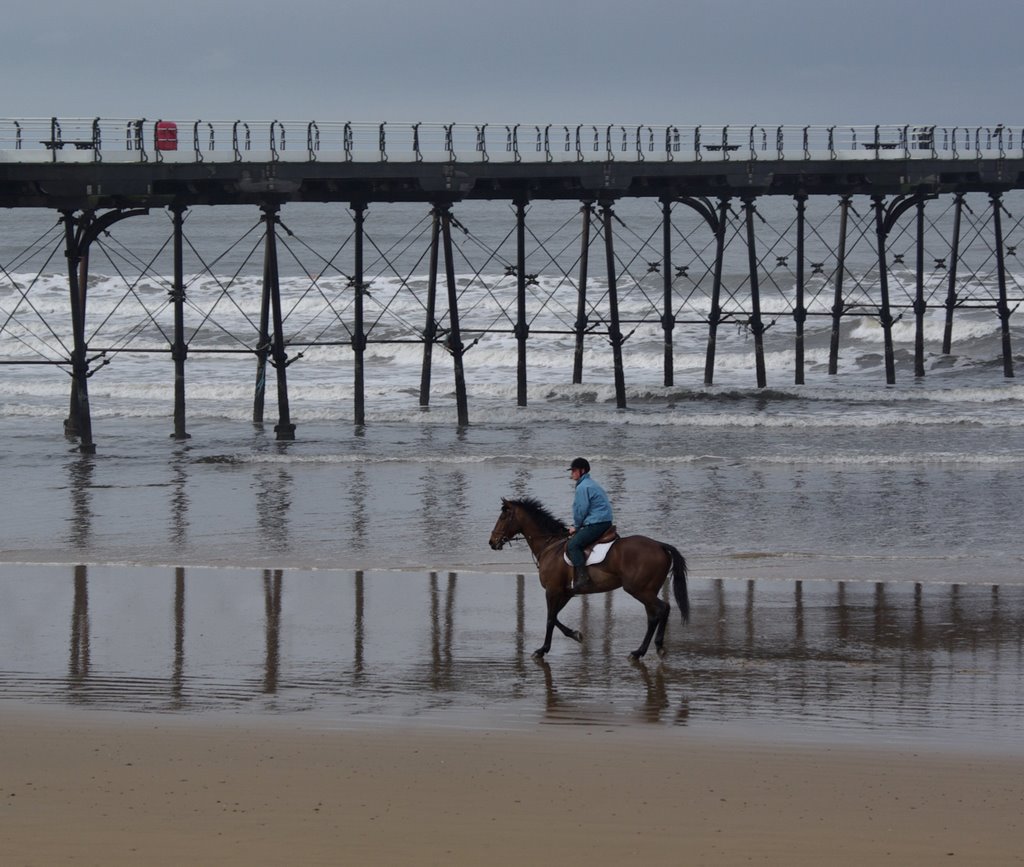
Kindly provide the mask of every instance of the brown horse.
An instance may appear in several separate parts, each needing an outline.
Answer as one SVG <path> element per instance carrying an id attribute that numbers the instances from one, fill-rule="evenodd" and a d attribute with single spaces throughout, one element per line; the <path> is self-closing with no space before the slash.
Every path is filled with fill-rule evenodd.
<path id="1" fill-rule="evenodd" d="M 640 646 L 629 655 L 636 660 L 644 656 L 653 636 L 658 654 L 664 656 L 664 637 L 671 606 L 659 598 L 659 592 L 669 576 L 673 576 L 673 590 L 684 624 L 689 618 L 686 560 L 675 547 L 644 536 L 635 535 L 621 538 L 612 546 L 603 562 L 588 567 L 592 583 L 583 593 L 604 593 L 621 587 L 645 606 L 648 620 L 646 633 Z M 558 614 L 574 594 L 571 588 L 573 569 L 564 560 L 565 543 L 569 535 L 569 528 L 534 498 L 503 499 L 501 511 L 489 540 L 492 549 L 498 550 L 521 534 L 532 551 L 547 599 L 547 618 L 544 644 L 532 654 L 541 659 L 550 649 L 553 630 L 556 626 L 565 635 L 581 643 L 583 635 L 559 622 Z"/>

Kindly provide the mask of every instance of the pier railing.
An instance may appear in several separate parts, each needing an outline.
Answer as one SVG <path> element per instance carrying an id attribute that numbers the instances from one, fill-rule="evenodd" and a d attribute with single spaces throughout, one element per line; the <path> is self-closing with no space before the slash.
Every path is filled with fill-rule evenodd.
<path id="1" fill-rule="evenodd" d="M 821 126 L 738 124 L 721 125 L 414 123 L 353 123 L 349 122 L 75 118 L 0 119 L 0 162 L 175 162 L 179 163 L 230 162 L 485 162 L 520 163 L 642 161 L 796 161 L 858 159 L 867 160 L 1024 158 L 1024 126 L 852 125 Z"/>

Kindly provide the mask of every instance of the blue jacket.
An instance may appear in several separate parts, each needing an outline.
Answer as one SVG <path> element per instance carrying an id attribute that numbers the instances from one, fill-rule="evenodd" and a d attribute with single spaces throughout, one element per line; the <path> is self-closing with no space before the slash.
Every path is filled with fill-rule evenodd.
<path id="1" fill-rule="evenodd" d="M 581 476 L 576 484 L 573 508 L 573 516 L 574 524 L 577 528 L 590 524 L 601 522 L 613 522 L 611 505 L 607 495 L 603 488 L 587 474 Z"/>

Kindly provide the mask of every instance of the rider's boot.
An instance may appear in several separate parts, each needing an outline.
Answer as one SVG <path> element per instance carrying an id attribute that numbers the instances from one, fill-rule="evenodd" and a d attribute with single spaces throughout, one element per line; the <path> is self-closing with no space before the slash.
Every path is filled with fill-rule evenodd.
<path id="1" fill-rule="evenodd" d="M 589 588 L 592 584 L 586 564 L 576 567 L 574 580 L 572 588 L 573 592 L 579 592 Z"/>

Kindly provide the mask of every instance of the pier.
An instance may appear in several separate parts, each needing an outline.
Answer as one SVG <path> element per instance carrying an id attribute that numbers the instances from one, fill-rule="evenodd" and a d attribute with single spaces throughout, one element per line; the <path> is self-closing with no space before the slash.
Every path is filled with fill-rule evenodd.
<path id="1" fill-rule="evenodd" d="M 898 382 L 895 324 L 905 317 L 914 324 L 911 377 L 926 376 L 925 316 L 937 309 L 946 317 L 942 353 L 953 351 L 958 312 L 988 310 L 1000 323 L 1002 376 L 1015 376 L 1010 321 L 1024 294 L 1010 267 L 1024 238 L 1024 211 L 1007 205 L 1024 187 L 1024 127 L 848 126 L 376 123 L 46 118 L 0 120 L 0 207 L 52 211 L 56 231 L 0 266 L 0 364 L 51 364 L 71 375 L 67 432 L 86 454 L 95 451 L 89 399 L 89 377 L 127 352 L 170 358 L 175 390 L 172 437 L 187 439 L 187 373 L 190 354 L 224 352 L 203 343 L 202 328 L 218 327 L 217 301 L 199 308 L 183 259 L 199 242 L 188 233 L 188 215 L 194 208 L 240 206 L 253 213 L 245 244 L 262 260 L 262 289 L 252 329 L 232 334 L 236 352 L 251 356 L 254 370 L 253 420 L 263 422 L 268 380 L 272 380 L 278 440 L 296 437 L 288 386 L 288 368 L 312 347 L 345 346 L 352 352 L 353 423 L 366 424 L 366 353 L 372 343 L 412 343 L 422 347 L 419 404 L 429 406 L 434 351 L 450 354 L 459 425 L 472 421 L 465 378 L 475 348 L 494 336 L 514 337 L 518 350 L 517 404 L 527 405 L 530 346 L 556 334 L 574 341 L 572 382 L 584 382 L 584 348 L 605 344 L 612 357 L 616 406 L 626 409 L 630 335 L 639 327 L 657 325 L 665 339 L 661 386 L 676 386 L 677 328 L 700 326 L 706 362 L 700 386 L 714 386 L 718 345 L 725 327 L 741 330 L 752 343 L 752 384 L 767 389 L 766 335 L 786 340 L 793 352 L 792 384 L 806 383 L 805 342 L 809 321 L 830 327 L 829 375 L 837 375 L 844 320 L 872 317 L 882 330 L 885 383 Z M 166 284 L 166 304 L 143 305 L 126 274 L 124 302 L 138 306 L 139 327 L 107 344 L 88 313 L 90 254 L 98 242 L 157 213 L 166 214 L 156 256 L 130 250 L 134 270 Z M 337 226 L 338 247 L 309 270 L 309 289 L 325 299 L 323 322 L 295 324 L 280 286 L 282 248 L 302 245 L 286 221 L 290 205 L 345 205 L 349 224 Z M 43 314 L 34 306 L 35 288 L 10 276 L 38 258 L 61 262 L 67 276 L 67 311 Z M 395 203 L 422 207 L 422 220 L 404 234 L 407 265 L 375 243 L 382 210 Z M 508 204 L 507 235 L 485 238 L 460 218 L 466 205 L 481 200 Z M 417 323 L 393 316 L 395 300 L 373 295 L 372 282 L 385 273 L 423 307 Z M 558 240 L 533 234 L 529 211 L 541 202 L 562 208 L 567 219 Z M 215 274 L 222 250 L 197 254 L 223 299 L 231 296 L 231 277 Z M 464 302 L 466 287 L 480 284 L 500 315 L 484 317 Z M 537 328 L 537 310 L 556 306 L 565 311 L 558 328 Z M 626 202 L 647 208 L 642 231 L 619 216 Z M 32 358 L 11 356 L 4 348 L 14 343 L 34 346 Z M 644 298 L 644 313 L 623 315 L 624 299 Z M 871 267 L 850 268 L 855 250 Z M 541 272 L 557 275 L 556 285 L 540 285 Z"/>

